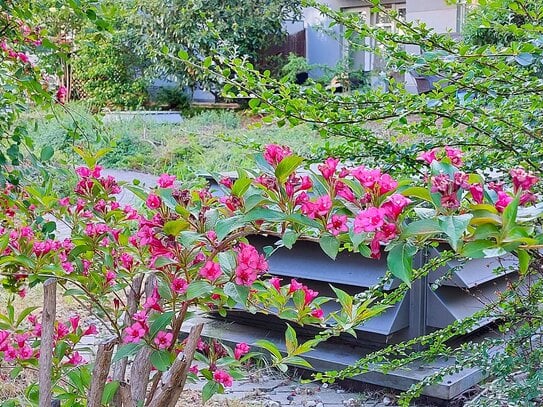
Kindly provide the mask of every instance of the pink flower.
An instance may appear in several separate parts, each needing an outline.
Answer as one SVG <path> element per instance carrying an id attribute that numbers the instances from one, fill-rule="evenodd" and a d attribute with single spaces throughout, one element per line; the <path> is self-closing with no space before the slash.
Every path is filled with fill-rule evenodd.
<path id="1" fill-rule="evenodd" d="M 519 204 L 522 206 L 524 206 L 528 204 L 529 203 L 535 203 L 537 200 L 536 195 L 529 191 L 525 191 L 521 194 Z"/>
<path id="2" fill-rule="evenodd" d="M 176 179 L 176 176 L 164 173 L 158 178 L 157 183 L 160 188 L 169 188 L 173 186 Z"/>
<path id="3" fill-rule="evenodd" d="M 69 197 L 66 197 L 59 199 L 59 205 L 63 207 L 68 207 L 70 204 L 70 199 Z"/>
<path id="4" fill-rule="evenodd" d="M 327 229 L 332 235 L 336 236 L 340 234 L 340 233 L 347 232 L 348 230 L 347 223 L 347 219 L 348 219 L 347 215 L 342 215 L 334 214 L 331 218 L 327 225 Z"/>
<path id="5" fill-rule="evenodd" d="M 62 262 L 62 267 L 67 274 L 71 274 L 74 270 L 74 267 L 72 263 L 70 262 Z"/>
<path id="6" fill-rule="evenodd" d="M 324 313 L 322 309 L 318 308 L 319 309 L 316 309 L 311 312 L 311 316 L 316 317 L 314 318 L 322 319 L 324 317 Z"/>
<path id="7" fill-rule="evenodd" d="M 380 207 L 385 210 L 387 215 L 391 218 L 395 220 L 397 219 L 407 205 L 411 204 L 411 200 L 400 194 L 394 194 L 389 196 L 386 200 Z"/>
<path id="8" fill-rule="evenodd" d="M 95 325 L 93 324 L 92 324 L 83 332 L 83 336 L 94 335 L 98 333 L 98 331 Z"/>
<path id="9" fill-rule="evenodd" d="M 109 270 L 105 273 L 106 283 L 110 285 L 114 285 L 115 283 L 116 275 L 117 277 L 116 273 L 110 270 Z"/>
<path id="10" fill-rule="evenodd" d="M 185 293 L 188 287 L 188 283 L 185 279 L 176 277 L 177 278 L 174 278 L 171 284 L 171 287 L 172 291 L 179 295 L 181 295 Z"/>
<path id="11" fill-rule="evenodd" d="M 297 279 L 291 279 L 291 284 L 290 282 L 288 294 L 291 294 L 295 292 L 295 291 L 302 290 L 304 287 L 304 285 L 296 280 Z"/>
<path id="12" fill-rule="evenodd" d="M 285 146 L 281 146 L 276 144 L 270 144 L 265 147 L 265 150 L 263 155 L 265 160 L 271 165 L 275 167 L 278 164 L 286 157 L 292 155 L 292 151 L 289 147 Z"/>
<path id="13" fill-rule="evenodd" d="M 305 299 L 304 304 L 306 306 L 310 304 L 318 295 L 318 292 L 308 288 L 304 286 L 302 289 L 303 289 L 305 295 Z"/>
<path id="14" fill-rule="evenodd" d="M 222 370 L 216 370 L 213 375 L 213 379 L 217 382 L 221 384 L 226 387 L 231 387 L 233 383 L 233 379 L 232 378 L 228 373 Z"/>
<path id="15" fill-rule="evenodd" d="M 17 358 L 18 354 L 17 349 L 16 349 L 10 345 L 8 345 L 8 346 L 4 352 L 4 360 L 7 362 L 11 362 L 15 360 Z"/>
<path id="16" fill-rule="evenodd" d="M 224 186 L 229 189 L 231 189 L 233 186 L 233 181 L 231 178 L 227 177 L 223 177 L 219 180 L 219 184 L 223 185 Z"/>
<path id="17" fill-rule="evenodd" d="M 391 191 L 396 189 L 398 185 L 397 181 L 392 178 L 389 174 L 383 174 L 379 179 L 376 184 L 377 190 L 378 195 L 383 195 Z"/>
<path id="18" fill-rule="evenodd" d="M 367 169 L 363 166 L 352 169 L 351 173 L 364 187 L 373 190 L 375 186 L 381 177 L 381 169 Z"/>
<path id="19" fill-rule="evenodd" d="M 275 276 L 271 278 L 267 281 L 279 292 L 281 288 L 281 279 L 277 277 L 276 278 Z"/>
<path id="20" fill-rule="evenodd" d="M 161 306 L 160 304 L 160 300 L 161 298 L 158 291 L 158 288 L 155 286 L 151 295 L 151 296 L 147 297 L 146 301 L 143 306 L 146 311 L 152 309 L 156 311 L 161 312 L 163 311 Z"/>
<path id="21" fill-rule="evenodd" d="M 460 207 L 460 201 L 459 201 L 456 193 L 452 193 L 450 194 L 444 194 L 441 198 L 441 204 L 444 208 L 451 209 L 456 209 Z"/>
<path id="22" fill-rule="evenodd" d="M 252 245 L 241 243 L 238 248 L 237 265 L 235 272 L 236 277 L 235 280 L 236 284 L 248 286 L 252 284 L 258 277 L 262 273 L 268 270 L 268 264 L 263 256 Z"/>
<path id="23" fill-rule="evenodd" d="M 125 329 L 123 343 L 136 343 L 140 341 L 145 335 L 147 331 L 145 327 L 139 322 L 135 322 L 135 323 Z"/>
<path id="24" fill-rule="evenodd" d="M 302 203 L 301 209 L 302 213 L 312 219 L 319 217 L 326 217 L 332 207 L 332 201 L 329 195 L 324 195 L 319 197 L 313 202 L 309 201 Z"/>
<path id="25" fill-rule="evenodd" d="M 510 171 L 510 175 L 511 175 L 514 187 L 515 194 L 519 190 L 525 191 L 530 189 L 534 185 L 538 182 L 538 178 L 532 174 L 527 172 L 522 168 L 519 167 Z"/>
<path id="26" fill-rule="evenodd" d="M 380 228 L 384 223 L 384 219 L 386 212 L 384 209 L 380 208 L 371 207 L 367 209 L 360 211 L 357 215 L 354 222 L 354 229 L 355 233 L 367 232 L 371 232 L 376 230 Z"/>
<path id="27" fill-rule="evenodd" d="M 76 350 L 69 358 L 67 364 L 75 366 L 81 365 L 86 363 L 86 361 Z"/>
<path id="28" fill-rule="evenodd" d="M 4 330 L 0 330 L 0 352 L 2 352 L 6 350 L 8 346 L 8 340 L 10 336 L 10 334 L 9 332 Z"/>
<path id="29" fill-rule="evenodd" d="M 438 150 L 436 149 L 432 149 L 432 150 L 425 152 L 420 153 L 417 157 L 417 160 L 421 160 L 426 162 L 427 164 L 431 164 L 432 162 L 437 160 L 436 154 Z"/>
<path id="30" fill-rule="evenodd" d="M 207 261 L 204 266 L 200 269 L 199 273 L 202 277 L 207 279 L 210 281 L 214 281 L 221 276 L 222 272 L 220 265 L 220 264 L 216 263 L 212 261 Z"/>
<path id="31" fill-rule="evenodd" d="M 355 202 L 356 198 L 351 188 L 341 181 L 337 181 L 335 185 L 336 194 L 346 200 L 350 202 Z"/>
<path id="32" fill-rule="evenodd" d="M 70 333 L 70 331 L 68 327 L 64 324 L 62 323 L 58 323 L 58 324 L 56 327 L 56 337 L 57 339 L 61 339 L 63 338 Z"/>
<path id="33" fill-rule="evenodd" d="M 87 167 L 79 167 L 75 169 L 76 174 L 80 176 L 82 178 L 86 178 L 90 177 L 92 173 L 90 169 Z"/>
<path id="34" fill-rule="evenodd" d="M 17 57 L 22 63 L 26 63 L 25 64 L 30 62 L 30 60 L 27 54 L 23 53 L 24 52 L 19 52 L 18 54 L 17 52 Z"/>
<path id="35" fill-rule="evenodd" d="M 23 360 L 27 360 L 33 357 L 34 352 L 33 351 L 31 347 L 27 345 L 23 345 L 25 346 L 19 348 L 17 351 L 19 359 Z"/>
<path id="36" fill-rule="evenodd" d="M 134 262 L 134 258 L 129 253 L 123 252 L 120 257 L 121 263 L 123 267 L 130 271 L 132 269 Z"/>
<path id="37" fill-rule="evenodd" d="M 250 350 L 250 348 L 248 344 L 243 342 L 236 344 L 236 346 L 234 352 L 235 359 L 238 360 L 243 356 L 247 354 Z"/>
<path id="38" fill-rule="evenodd" d="M 148 314 L 143 310 L 141 310 L 133 314 L 132 319 L 135 321 L 143 323 L 141 324 L 146 324 L 148 319 Z"/>
<path id="39" fill-rule="evenodd" d="M 161 206 L 162 202 L 160 197 L 155 194 L 151 193 L 152 194 L 149 194 L 147 199 L 146 202 L 147 207 L 151 209 L 157 209 Z"/>
<path id="40" fill-rule="evenodd" d="M 72 332 L 76 332 L 77 329 L 79 325 L 80 319 L 80 317 L 76 315 L 77 316 L 70 317 L 69 319 L 72 330 Z"/>
<path id="41" fill-rule="evenodd" d="M 330 180 L 334 174 L 337 168 L 338 162 L 339 164 L 339 159 L 332 158 L 330 157 L 325 160 L 324 164 L 319 165 L 318 168 L 322 175 L 326 180 Z"/>
<path id="42" fill-rule="evenodd" d="M 446 156 L 450 159 L 452 165 L 458 167 L 462 166 L 462 151 L 458 149 L 452 147 L 446 146 L 445 149 Z"/>
<path id="43" fill-rule="evenodd" d="M 508 206 L 511 201 L 513 201 L 513 198 L 503 191 L 499 191 L 497 192 L 498 198 L 495 204 L 496 209 L 500 212 L 503 212 L 506 207 Z"/>
<path id="44" fill-rule="evenodd" d="M 194 365 L 189 368 L 189 372 L 195 375 L 197 375 L 199 373 L 199 369 L 197 365 Z"/>
<path id="45" fill-rule="evenodd" d="M 171 332 L 159 331 L 156 336 L 154 340 L 154 342 L 158 347 L 160 349 L 167 349 L 171 344 L 173 340 L 173 335 Z"/>
<path id="46" fill-rule="evenodd" d="M 60 86 L 57 91 L 55 96 L 58 103 L 63 104 L 65 103 L 68 92 L 66 87 L 62 86 Z"/>
<path id="47" fill-rule="evenodd" d="M 482 184 L 478 183 L 474 183 L 476 184 L 470 184 L 469 187 L 469 191 L 471 194 L 473 199 L 477 204 L 481 204 L 483 202 L 484 194 L 484 190 Z"/>

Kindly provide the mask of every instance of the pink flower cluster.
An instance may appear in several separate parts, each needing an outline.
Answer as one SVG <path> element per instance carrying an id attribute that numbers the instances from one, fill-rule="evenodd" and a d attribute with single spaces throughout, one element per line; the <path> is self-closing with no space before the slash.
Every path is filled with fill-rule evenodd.
<path id="1" fill-rule="evenodd" d="M 391 241 L 397 236 L 398 232 L 397 222 L 401 213 L 412 202 L 407 198 L 400 194 L 392 194 L 378 207 L 373 206 L 360 211 L 356 216 L 354 222 L 354 233 L 374 233 L 370 243 L 371 257 L 378 259 L 381 255 L 381 243 L 386 243 Z"/>
<path id="2" fill-rule="evenodd" d="M 460 208 L 464 190 L 468 191 L 473 201 L 477 204 L 483 204 L 485 197 L 485 187 L 481 182 L 470 183 L 468 174 L 461 171 L 455 171 L 452 176 L 446 173 L 441 173 L 430 177 L 431 189 L 431 193 L 438 193 L 440 197 L 441 206 L 446 209 L 453 210 Z M 514 194 L 520 194 L 520 205 L 525 205 L 535 202 L 536 198 L 531 189 L 539 180 L 536 176 L 519 167 L 510 171 L 510 175 L 512 179 Z M 450 161 L 453 166 L 458 167 L 462 165 L 462 151 L 449 147 L 445 147 L 442 154 L 439 149 L 434 149 L 420 154 L 418 158 L 429 164 L 446 157 Z M 513 201 L 513 197 L 505 191 L 501 183 L 492 182 L 487 184 L 487 189 L 494 192 L 496 197 L 492 201 L 496 209 L 501 213 Z"/>
<path id="3" fill-rule="evenodd" d="M 11 332 L 7 330 L 0 330 L 0 354 L 3 354 L 3 360 L 8 363 L 13 362 L 26 361 L 39 357 L 39 347 L 35 346 L 38 344 L 42 329 L 37 317 L 31 314 L 26 318 L 30 322 L 30 326 L 26 332 Z M 72 316 L 67 323 L 56 321 L 54 339 L 56 344 L 62 340 L 72 346 L 67 347 L 65 356 L 68 358 L 65 364 L 76 366 L 87 362 L 74 348 L 83 336 L 94 335 L 98 332 L 94 325 L 90 325 L 84 329 L 80 328 L 80 316 Z"/>
<path id="4" fill-rule="evenodd" d="M 260 275 L 268 270 L 268 264 L 263 256 L 251 245 L 244 243 L 240 243 L 237 249 L 237 266 L 235 270 L 235 280 L 236 284 L 248 286 L 252 285 L 254 282 Z"/>
<path id="5" fill-rule="evenodd" d="M 286 157 L 292 155 L 292 150 L 288 147 L 275 144 L 270 144 L 265 147 L 265 150 L 263 155 L 265 160 L 271 165 L 275 167 Z"/>
<path id="6" fill-rule="evenodd" d="M 424 161 L 428 164 L 430 164 L 434 161 L 439 161 L 443 158 L 448 158 L 448 159 L 452 165 L 458 168 L 463 165 L 462 159 L 463 155 L 462 150 L 447 146 L 442 149 L 437 148 L 421 153 L 416 159 Z"/>
<path id="7" fill-rule="evenodd" d="M 93 196 L 92 188 L 94 187 L 95 182 L 98 182 L 102 187 L 108 196 L 118 194 L 122 191 L 121 190 L 114 177 L 110 176 L 105 177 L 101 177 L 102 166 L 96 166 L 91 169 L 87 167 L 77 167 L 76 172 L 80 178 L 74 190 L 79 195 L 88 198 L 92 198 Z"/>

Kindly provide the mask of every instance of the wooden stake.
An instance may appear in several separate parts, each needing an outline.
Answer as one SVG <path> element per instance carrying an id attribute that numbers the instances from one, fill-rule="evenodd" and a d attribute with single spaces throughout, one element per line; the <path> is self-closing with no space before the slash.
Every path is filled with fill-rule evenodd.
<path id="1" fill-rule="evenodd" d="M 176 404 L 184 388 L 188 373 L 191 366 L 200 336 L 204 325 L 201 323 L 192 327 L 185 346 L 183 352 L 179 354 L 171 367 L 165 374 L 153 398 L 148 405 L 150 407 L 175 407 Z"/>
<path id="2" fill-rule="evenodd" d="M 54 325 L 56 316 L 56 280 L 52 278 L 45 281 L 43 286 L 44 298 L 41 327 L 42 328 L 39 361 L 39 407 L 51 407 L 52 403 L 52 359 L 54 347 L 54 337 L 55 329 Z"/>
<path id="3" fill-rule="evenodd" d="M 112 356 L 115 344 L 117 343 L 117 338 L 110 338 L 98 346 L 95 362 L 92 375 L 91 384 L 89 389 L 87 405 L 89 407 L 100 407 L 103 394 L 107 379 L 110 369 Z"/>

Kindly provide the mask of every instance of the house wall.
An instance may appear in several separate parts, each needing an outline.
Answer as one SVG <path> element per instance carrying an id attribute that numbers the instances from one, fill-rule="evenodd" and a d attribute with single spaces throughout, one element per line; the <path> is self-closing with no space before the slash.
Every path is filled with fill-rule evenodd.
<path id="1" fill-rule="evenodd" d="M 329 26 L 330 21 L 314 9 L 305 9 L 303 19 L 306 32 L 307 61 L 311 64 L 327 65 L 333 67 L 342 59 L 341 29 L 338 25 L 330 29 Z M 447 5 L 445 0 L 405 0 L 407 21 L 418 21 L 423 22 L 440 33 L 450 32 L 455 33 L 457 29 L 457 5 Z M 322 0 L 322 3 L 327 5 L 336 10 L 347 9 L 353 7 L 368 7 L 368 15 L 371 5 L 368 1 L 360 0 Z M 408 87 L 415 92 L 414 81 L 410 77 L 406 78 Z M 382 0 L 382 4 L 394 4 L 403 2 L 396 0 Z M 419 53 L 418 47 L 410 47 L 409 52 Z M 318 76 L 320 72 L 318 70 L 311 75 Z M 332 36 L 324 31 L 332 31 Z"/>
<path id="2" fill-rule="evenodd" d="M 407 12 L 406 17 L 408 21 L 418 21 L 423 22 L 428 26 L 434 29 L 439 33 L 445 33 L 450 31 L 455 32 L 457 31 L 457 5 L 447 5 L 445 0 L 406 0 L 406 6 Z"/>

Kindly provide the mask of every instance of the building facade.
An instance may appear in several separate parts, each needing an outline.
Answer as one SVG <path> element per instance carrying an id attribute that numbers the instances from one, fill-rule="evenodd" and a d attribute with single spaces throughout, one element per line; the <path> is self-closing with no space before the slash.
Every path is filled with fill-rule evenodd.
<path id="1" fill-rule="evenodd" d="M 307 8 L 304 12 L 302 21 L 288 26 L 288 31 L 292 33 L 305 28 L 306 42 L 306 57 L 309 63 L 314 65 L 334 67 L 343 61 L 350 60 L 351 69 L 369 72 L 378 71 L 383 62 L 373 53 L 366 51 L 356 51 L 350 50 L 347 43 L 342 40 L 343 29 L 340 25 L 329 28 L 329 20 L 317 10 Z M 408 21 L 419 21 L 434 29 L 439 33 L 449 33 L 456 36 L 460 33 L 466 10 L 466 4 L 447 4 L 446 0 L 382 0 L 382 5 L 386 8 L 396 10 L 400 17 Z M 370 1 L 360 0 L 321 0 L 333 9 L 349 13 L 357 13 L 367 24 L 384 28 L 393 31 L 398 29 L 385 13 L 373 13 Z M 408 85 L 414 88 L 414 83 L 411 78 L 406 78 Z M 371 43 L 372 39 L 364 39 L 370 47 L 377 46 Z M 320 72 L 316 70 L 313 74 L 318 76 Z M 416 48 L 410 52 L 419 52 Z"/>

